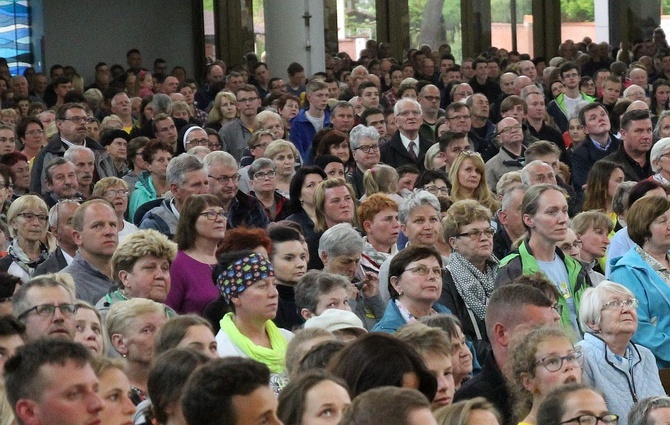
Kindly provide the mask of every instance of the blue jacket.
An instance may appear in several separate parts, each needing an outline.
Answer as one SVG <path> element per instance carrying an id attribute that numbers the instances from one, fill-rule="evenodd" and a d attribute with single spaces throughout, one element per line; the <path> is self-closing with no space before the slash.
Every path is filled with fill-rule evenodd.
<path id="1" fill-rule="evenodd" d="M 647 397 L 665 395 L 653 354 L 645 347 L 629 343 L 628 350 L 630 357 L 630 368 L 623 368 L 617 360 L 614 353 L 608 348 L 603 340 L 592 334 L 586 333 L 583 340 L 576 344 L 581 348 L 584 355 L 583 370 L 583 382 L 603 392 L 609 412 L 619 415 L 619 425 L 626 425 L 628 413 L 634 403 Z"/>
<path id="2" fill-rule="evenodd" d="M 401 327 L 407 323 L 401 314 L 393 298 L 388 303 L 383 316 L 379 322 L 373 327 L 372 332 L 394 333 Z M 451 314 L 451 311 L 446 307 L 438 303 L 433 303 L 433 309 L 439 313 L 444 313 Z"/>
<path id="3" fill-rule="evenodd" d="M 665 368 L 670 367 L 670 288 L 657 273 L 643 260 L 634 247 L 611 266 L 610 280 L 621 284 L 629 289 L 639 301 L 640 305 L 637 310 L 638 316 L 638 328 L 632 339 L 636 343 L 649 349 L 655 355 L 658 368 Z"/>
<path id="4" fill-rule="evenodd" d="M 312 150 L 312 144 L 316 131 L 314 127 L 305 115 L 307 111 L 303 109 L 299 113 L 298 115 L 291 120 L 290 131 L 290 140 L 297 148 L 304 163 L 309 164 L 311 163 L 311 159 L 309 156 Z M 330 123 L 329 111 L 325 110 L 324 122 L 323 123 L 324 127 L 328 126 Z"/>

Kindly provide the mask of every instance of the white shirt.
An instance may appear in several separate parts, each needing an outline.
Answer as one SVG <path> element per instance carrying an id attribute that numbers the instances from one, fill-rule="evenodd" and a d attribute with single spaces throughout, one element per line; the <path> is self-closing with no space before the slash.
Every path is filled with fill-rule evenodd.
<path id="1" fill-rule="evenodd" d="M 413 150 L 418 159 L 419 156 L 419 139 L 418 134 L 416 138 L 417 139 L 411 140 L 405 136 L 401 133 L 399 133 L 400 135 L 401 141 L 406 150 L 409 152 L 409 146 L 410 142 L 414 142 L 414 145 Z"/>

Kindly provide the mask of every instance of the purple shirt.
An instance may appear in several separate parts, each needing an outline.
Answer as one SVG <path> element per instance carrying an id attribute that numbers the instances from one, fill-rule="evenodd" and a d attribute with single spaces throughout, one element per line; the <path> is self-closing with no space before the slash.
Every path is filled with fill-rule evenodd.
<path id="1" fill-rule="evenodd" d="M 179 314 L 195 313 L 202 316 L 204 310 L 209 303 L 217 299 L 220 295 L 218 290 L 214 284 L 212 278 L 212 270 L 214 265 L 207 264 L 199 262 L 187 255 L 183 251 L 179 251 L 175 259 L 170 268 L 171 284 L 170 291 L 166 300 L 165 304 L 172 308 Z"/>

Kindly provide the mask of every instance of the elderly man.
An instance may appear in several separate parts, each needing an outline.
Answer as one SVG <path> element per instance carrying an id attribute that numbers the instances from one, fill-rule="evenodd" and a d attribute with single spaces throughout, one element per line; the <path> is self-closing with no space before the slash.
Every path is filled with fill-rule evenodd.
<path id="1" fill-rule="evenodd" d="M 220 90 L 223 84 L 225 75 L 223 69 L 217 64 L 208 65 L 206 77 L 207 82 L 195 93 L 195 102 L 198 108 L 203 110 L 207 109 L 214 99 L 217 91 Z"/>
<path id="2" fill-rule="evenodd" d="M 95 154 L 91 149 L 81 146 L 73 146 L 64 153 L 64 158 L 74 164 L 78 185 L 77 190 L 85 198 L 90 197 L 94 185 L 95 161 Z"/>
<path id="3" fill-rule="evenodd" d="M 132 111 L 130 98 L 128 96 L 125 92 L 119 92 L 112 97 L 111 102 L 111 109 L 112 113 L 119 117 L 123 125 L 123 130 L 130 134 L 131 130 L 138 125 L 137 121 L 132 116 Z"/>
<path id="4" fill-rule="evenodd" d="M 172 239 L 176 232 L 178 221 L 178 215 L 182 205 L 188 196 L 195 194 L 204 194 L 208 193 L 209 180 L 202 164 L 198 158 L 189 154 L 182 154 L 170 160 L 166 172 L 166 179 L 173 197 L 169 199 L 163 199 L 158 206 L 151 209 L 145 214 L 140 223 L 140 228 L 157 230 Z"/>
<path id="5" fill-rule="evenodd" d="M 497 216 L 497 220 L 500 224 L 493 238 L 493 252 L 497 259 L 502 259 L 512 251 L 513 242 L 519 239 L 526 232 L 522 222 L 521 209 L 523 197 L 527 189 L 526 185 L 521 184 L 513 187 L 505 192 L 502 198 L 502 206 Z"/>
<path id="6" fill-rule="evenodd" d="M 633 84 L 626 88 L 623 92 L 623 98 L 631 102 L 638 101 L 645 101 L 646 97 L 645 89 L 634 84 Z"/>
<path id="7" fill-rule="evenodd" d="M 521 171 L 521 176 L 523 184 L 530 186 L 540 184 L 556 184 L 556 175 L 551 165 L 545 162 L 538 160 L 534 160 L 524 166 Z"/>
<path id="8" fill-rule="evenodd" d="M 350 296 L 350 307 L 357 315 L 369 331 L 380 320 L 384 313 L 385 305 L 379 293 L 379 280 L 376 274 L 371 272 L 359 273 L 361 257 L 364 247 L 364 241 L 355 229 L 348 223 L 341 223 L 333 226 L 324 232 L 319 241 L 318 254 L 324 265 L 324 271 L 347 277 L 352 283 L 352 296 Z"/>
<path id="9" fill-rule="evenodd" d="M 664 396 L 657 396 L 643 399 L 634 404 L 633 405 L 628 415 L 628 425 L 661 425 L 670 423 L 670 397 Z"/>
<path id="10" fill-rule="evenodd" d="M 355 113 L 353 105 L 345 101 L 339 101 L 331 108 L 330 119 L 330 123 L 333 128 L 346 134 L 348 134 L 355 125 Z"/>
<path id="11" fill-rule="evenodd" d="M 353 187 L 357 198 L 360 199 L 365 192 L 363 185 L 363 177 L 365 172 L 379 163 L 380 159 L 379 132 L 373 127 L 367 127 L 361 124 L 352 129 L 349 136 L 350 140 L 350 145 L 356 166 L 353 170 L 348 173 L 347 180 Z"/>
<path id="12" fill-rule="evenodd" d="M 82 196 L 77 191 L 78 185 L 75 167 L 71 162 L 63 158 L 57 157 L 49 162 L 45 168 L 45 172 L 46 178 L 45 183 L 46 193 L 43 197 L 49 209 L 64 199 L 78 198 Z"/>
<path id="13" fill-rule="evenodd" d="M 622 167 L 626 181 L 640 181 L 650 177 L 653 173 L 651 169 L 650 156 L 650 152 L 653 140 L 652 131 L 652 123 L 649 111 L 645 110 L 632 110 L 624 114 L 621 120 L 621 127 L 620 131 L 622 138 L 622 142 L 617 151 L 604 158 L 616 163 Z"/>
<path id="14" fill-rule="evenodd" d="M 441 98 L 440 91 L 436 85 L 431 84 L 427 84 L 420 89 L 417 100 L 420 103 L 423 116 L 423 124 L 421 125 L 420 132 L 424 138 L 433 142 L 437 139 L 436 134 L 437 129 L 436 126 L 437 121 L 441 114 L 440 108 Z"/>
<path id="15" fill-rule="evenodd" d="M 471 127 L 467 137 L 474 142 L 475 150 L 481 154 L 484 161 L 487 161 L 498 153 L 498 148 L 491 142 L 496 134 L 496 126 L 489 119 L 490 108 L 488 99 L 482 93 L 476 93 L 466 99 L 465 105 L 470 109 L 471 121 Z"/>
<path id="16" fill-rule="evenodd" d="M 50 255 L 48 259 L 38 266 L 32 276 L 37 276 L 45 274 L 58 272 L 70 264 L 75 256 L 77 251 L 77 246 L 74 241 L 72 223 L 73 217 L 76 210 L 80 204 L 74 200 L 64 199 L 59 202 L 50 209 L 49 214 L 49 230 L 55 237 L 57 241 L 57 249 Z"/>
<path id="17" fill-rule="evenodd" d="M 495 191 L 496 185 L 502 175 L 510 171 L 520 170 L 523 166 L 524 156 L 524 147 L 522 143 L 524 138 L 522 125 L 510 116 L 502 119 L 498 124 L 497 129 L 497 139 L 501 145 L 499 153 L 486 162 L 486 177 L 490 190 Z"/>
<path id="18" fill-rule="evenodd" d="M 208 192 L 220 199 L 226 212 L 228 228 L 244 227 L 253 228 L 266 228 L 269 222 L 261 204 L 257 199 L 244 193 L 238 189 L 239 175 L 238 165 L 234 158 L 228 152 L 216 151 L 207 154 L 203 160 L 205 171 L 209 180 Z"/>
<path id="19" fill-rule="evenodd" d="M 392 137 L 390 141 L 381 148 L 381 158 L 382 162 L 396 168 L 404 164 L 410 163 L 415 165 L 421 170 L 425 169 L 424 162 L 425 155 L 432 143 L 421 136 L 419 132 L 421 126 L 423 122 L 422 112 L 420 104 L 412 99 L 406 98 L 400 100 L 395 104 L 394 109 L 398 130 Z"/>

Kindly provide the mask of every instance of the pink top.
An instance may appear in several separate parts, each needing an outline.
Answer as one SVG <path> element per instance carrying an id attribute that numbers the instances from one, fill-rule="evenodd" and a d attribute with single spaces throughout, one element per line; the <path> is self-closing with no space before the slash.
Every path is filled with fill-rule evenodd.
<path id="1" fill-rule="evenodd" d="M 212 278 L 212 272 L 214 265 L 207 264 L 199 262 L 187 255 L 182 251 L 178 251 L 175 259 L 170 268 L 171 284 L 171 288 L 167 298 L 165 304 L 172 308 L 179 314 L 196 313 L 194 314 L 202 315 L 205 308 L 209 303 L 217 299 L 220 295 L 218 290 L 214 284 Z"/>

